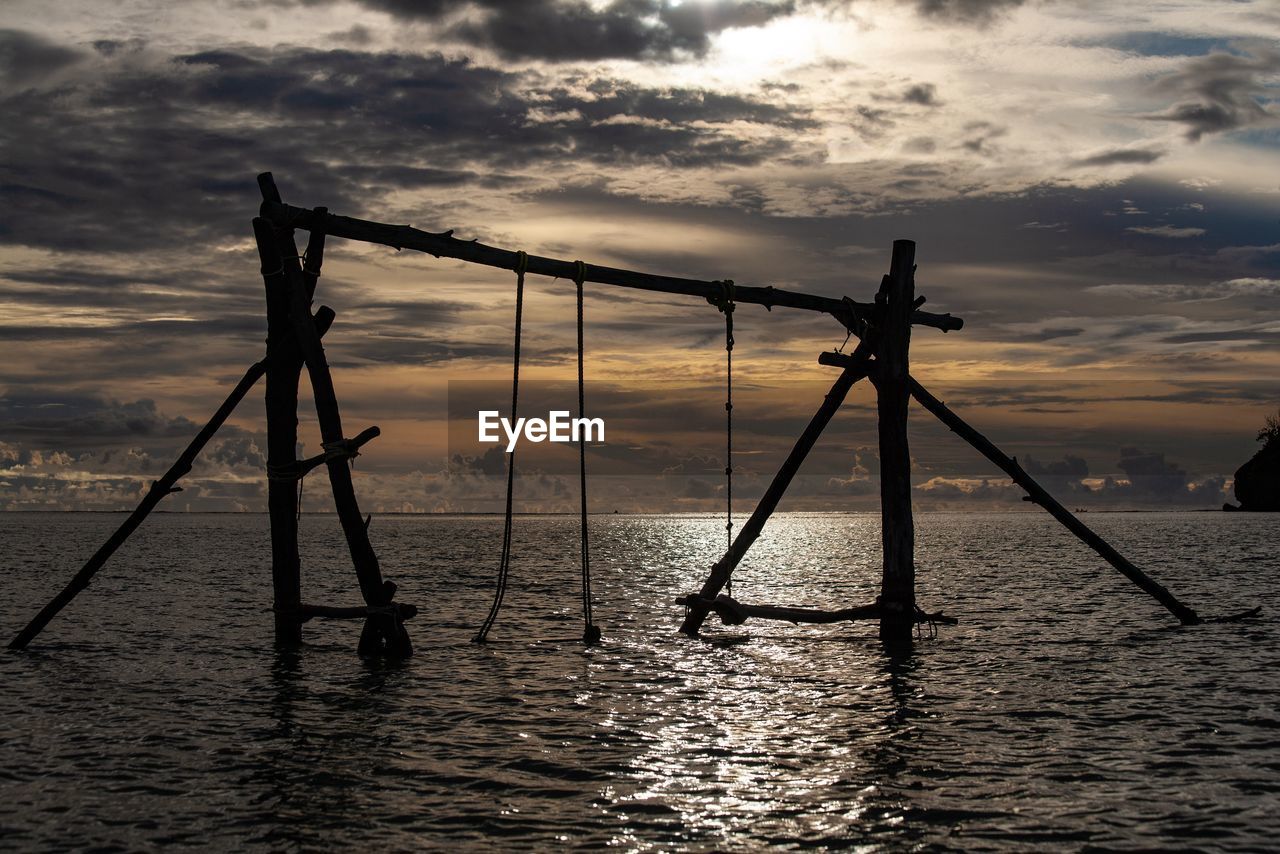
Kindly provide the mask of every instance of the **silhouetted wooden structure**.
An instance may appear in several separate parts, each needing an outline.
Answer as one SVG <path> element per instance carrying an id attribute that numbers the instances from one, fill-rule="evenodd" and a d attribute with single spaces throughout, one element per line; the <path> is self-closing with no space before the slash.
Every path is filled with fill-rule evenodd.
<path id="1" fill-rule="evenodd" d="M 334 384 L 321 341 L 336 316 L 326 306 L 311 311 L 327 237 L 338 237 L 532 274 L 592 283 L 704 298 L 730 316 L 734 303 L 801 309 L 828 314 L 860 342 L 852 353 L 821 353 L 818 362 L 841 372 L 754 510 L 698 591 L 675 600 L 687 609 L 680 631 L 695 636 L 710 612 L 735 625 L 749 618 L 821 623 L 878 619 L 881 638 L 890 643 L 908 642 L 918 624 L 953 623 L 952 617 L 924 611 L 916 602 L 909 443 L 907 429 L 908 402 L 912 397 L 1028 492 L 1026 499 L 1039 505 L 1187 626 L 1202 618 L 1120 554 L 1045 491 L 1025 470 L 926 390 L 910 375 L 910 338 L 912 325 L 948 331 L 963 328 L 960 318 L 920 311 L 925 298 L 915 296 L 914 242 L 895 240 L 889 270 L 872 302 L 865 303 L 779 289 L 656 275 L 529 255 L 413 228 L 350 218 L 284 204 L 269 172 L 258 177 L 263 203 L 253 226 L 266 293 L 267 337 L 266 358 L 253 366 L 171 469 L 153 487 L 134 512 L 73 579 L 8 646 L 20 650 L 80 591 L 162 498 L 174 491 L 195 457 L 257 380 L 266 375 L 267 468 L 276 636 L 284 644 L 300 641 L 302 623 L 315 617 L 364 619 L 359 653 L 400 658 L 412 653 L 404 623 L 418 609 L 395 601 L 396 586 L 384 578 L 369 536 L 369 517 L 362 516 L 351 479 L 350 461 L 379 431 L 373 426 L 352 438 L 346 438 Z M 721 593 L 737 565 L 760 534 L 804 460 L 854 384 L 868 377 L 877 391 L 883 554 L 881 591 L 875 602 L 833 610 L 745 604 Z M 296 502 L 298 479 L 321 464 L 327 468 L 337 514 L 346 537 L 364 605 L 353 607 L 313 605 L 302 602 Z M 308 371 L 323 441 L 323 453 L 306 460 L 296 460 L 298 388 L 302 368 Z M 310 232 L 306 250 L 300 255 L 294 237 L 296 228 Z"/>

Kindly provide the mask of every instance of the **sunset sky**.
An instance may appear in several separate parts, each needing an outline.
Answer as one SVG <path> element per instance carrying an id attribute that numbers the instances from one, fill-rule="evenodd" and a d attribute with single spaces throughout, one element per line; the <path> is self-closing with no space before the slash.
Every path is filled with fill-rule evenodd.
<path id="1" fill-rule="evenodd" d="M 1219 507 L 1280 394 L 1280 10 L 1275 2 L 1020 2 L 1016 0 L 530 0 L 223 0 L 5 0 L 0 14 L 0 509 L 117 509 L 132 506 L 264 349 L 263 288 L 249 224 L 260 202 L 254 175 L 271 169 L 286 201 L 589 263 L 871 300 L 897 237 L 917 240 L 917 289 L 932 310 L 964 317 L 963 331 L 914 330 L 913 375 L 1076 506 Z M 326 343 L 349 435 L 377 423 L 384 433 L 356 463 L 356 486 L 368 510 L 497 510 L 501 459 L 448 437 L 448 392 L 507 408 L 515 282 L 507 272 L 332 239 L 316 299 L 338 313 Z M 714 510 L 722 499 L 723 319 L 705 301 L 587 286 L 588 404 L 610 419 L 606 446 L 592 450 L 596 510 Z M 743 305 L 737 312 L 735 443 L 745 511 L 835 377 L 815 359 L 845 339 L 829 316 Z M 874 403 L 870 387 L 856 389 L 783 509 L 876 507 Z M 168 509 L 257 510 L 265 508 L 261 388 L 211 447 Z M 1020 491 L 917 407 L 911 433 L 919 507 L 1019 507 Z M 530 277 L 526 300 L 525 377 L 566 381 L 574 377 L 573 283 Z M 534 463 L 520 488 L 525 509 L 570 509 L 577 500 L 569 450 Z M 304 452 L 319 451 L 312 408 L 303 401 Z M 306 485 L 307 507 L 324 509 L 322 474 Z"/>

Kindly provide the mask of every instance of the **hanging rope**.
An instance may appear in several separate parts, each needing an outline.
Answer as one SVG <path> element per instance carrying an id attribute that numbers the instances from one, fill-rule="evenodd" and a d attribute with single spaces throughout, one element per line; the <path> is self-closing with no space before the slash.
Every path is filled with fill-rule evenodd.
<path id="1" fill-rule="evenodd" d="M 725 488 L 726 502 L 726 557 L 732 549 L 733 539 L 732 492 L 733 481 L 732 448 L 733 405 L 732 398 L 732 357 L 734 346 L 733 324 L 734 302 L 734 282 L 730 280 L 721 281 L 723 294 L 717 305 L 725 318 L 726 380 L 726 459 L 725 472 L 726 484 Z M 726 581 L 727 594 L 732 596 L 732 575 Z"/>
<path id="2" fill-rule="evenodd" d="M 477 643 L 484 643 L 501 609 L 507 586 L 510 564 L 513 505 L 513 491 L 515 468 L 515 455 L 513 449 L 508 455 L 508 469 L 503 540 L 494 599 L 489 612 L 473 641 Z M 523 299 L 525 279 L 529 256 L 523 251 L 519 251 L 514 269 L 517 275 L 511 415 L 512 424 L 517 420 Z"/>
<path id="3" fill-rule="evenodd" d="M 584 626 L 583 642 L 589 644 L 597 643 L 601 636 L 600 629 L 593 624 L 590 566 L 590 561 L 585 453 L 585 429 L 580 428 L 579 441 L 581 514 L 581 551 L 582 599 Z M 585 419 L 584 350 L 584 284 L 586 276 L 585 264 L 581 261 L 575 261 L 575 277 L 577 306 L 578 419 Z"/>

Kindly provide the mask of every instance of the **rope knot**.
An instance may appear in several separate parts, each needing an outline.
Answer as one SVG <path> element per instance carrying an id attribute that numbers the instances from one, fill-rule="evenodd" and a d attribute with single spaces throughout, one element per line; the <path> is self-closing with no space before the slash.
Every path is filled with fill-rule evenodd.
<path id="1" fill-rule="evenodd" d="M 299 461 L 295 460 L 282 465 L 273 465 L 269 463 L 266 466 L 268 481 L 286 482 L 299 480 L 302 476 L 301 469 Z"/>
<path id="2" fill-rule="evenodd" d="M 516 262 L 513 269 L 517 275 L 522 276 L 527 272 L 528 266 L 528 255 L 526 251 L 521 250 L 516 252 Z"/>
<path id="3" fill-rule="evenodd" d="M 358 448 L 351 439 L 345 438 L 328 442 L 322 442 L 321 446 L 324 451 L 325 462 L 341 459 L 350 459 L 360 455 Z"/>
<path id="4" fill-rule="evenodd" d="M 586 264 L 580 260 L 574 260 L 574 274 L 573 281 L 579 285 L 582 285 L 586 279 Z"/>
<path id="5" fill-rule="evenodd" d="M 734 311 L 735 285 L 733 279 L 727 279 L 714 282 L 720 286 L 721 291 L 719 295 L 707 298 L 721 311 L 727 314 Z"/>

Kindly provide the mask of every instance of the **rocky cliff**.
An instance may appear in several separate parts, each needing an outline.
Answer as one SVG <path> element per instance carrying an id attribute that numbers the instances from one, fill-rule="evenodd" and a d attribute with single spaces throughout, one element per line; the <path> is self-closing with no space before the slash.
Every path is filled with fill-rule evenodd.
<path id="1" fill-rule="evenodd" d="M 1234 489 L 1241 510 L 1280 512 L 1280 440 L 1272 440 L 1236 471 Z"/>

